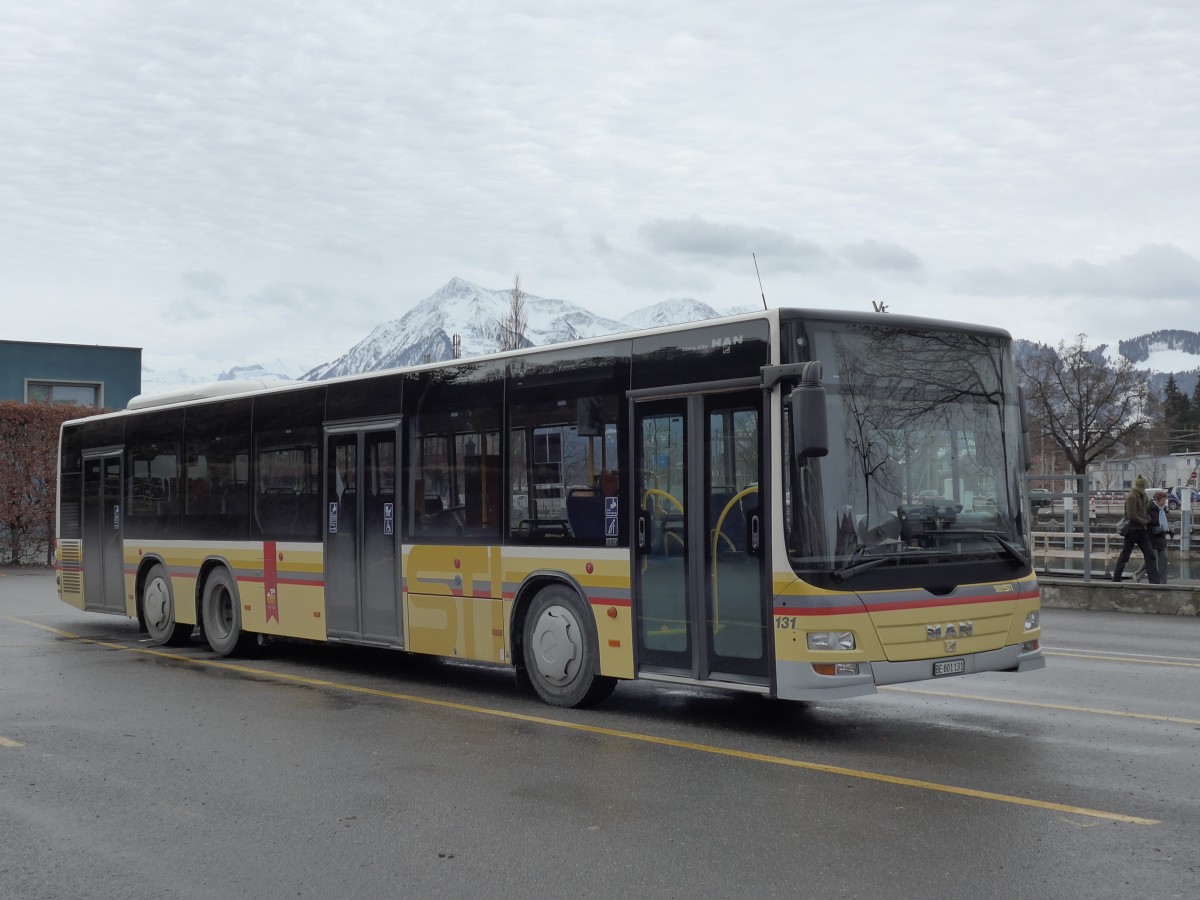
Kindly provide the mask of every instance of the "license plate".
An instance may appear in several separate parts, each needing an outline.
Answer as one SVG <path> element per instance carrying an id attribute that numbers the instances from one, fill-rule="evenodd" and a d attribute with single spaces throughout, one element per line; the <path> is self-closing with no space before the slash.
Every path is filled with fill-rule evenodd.
<path id="1" fill-rule="evenodd" d="M 948 675 L 963 674 L 965 671 L 965 658 L 954 659 L 934 662 L 933 667 L 933 674 L 935 677 Z"/>

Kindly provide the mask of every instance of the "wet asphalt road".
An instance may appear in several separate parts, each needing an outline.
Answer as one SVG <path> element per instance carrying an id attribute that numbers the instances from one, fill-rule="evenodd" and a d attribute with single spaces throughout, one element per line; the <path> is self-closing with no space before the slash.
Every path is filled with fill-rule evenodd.
<path id="1" fill-rule="evenodd" d="M 51 572 L 0 572 L 0 897 L 585 897 L 1196 898 L 1200 887 L 1200 620 L 1046 609 L 1047 670 L 1021 676 L 987 675 L 928 682 L 849 702 L 803 705 L 644 684 L 625 684 L 597 711 L 558 711 L 516 691 L 511 672 L 386 653 L 284 643 L 260 659 L 220 661 L 198 640 L 175 651 L 151 647 L 129 620 L 77 612 L 57 601 Z"/>

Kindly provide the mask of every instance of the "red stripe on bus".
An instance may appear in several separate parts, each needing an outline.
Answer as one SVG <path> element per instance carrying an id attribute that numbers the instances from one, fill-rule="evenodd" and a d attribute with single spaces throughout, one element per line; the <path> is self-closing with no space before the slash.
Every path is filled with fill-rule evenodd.
<path id="1" fill-rule="evenodd" d="M 1009 595 L 1003 594 L 980 595 L 952 598 L 935 598 L 907 601 L 847 606 L 843 605 L 827 607 L 773 607 L 773 614 L 781 616 L 822 616 L 841 615 L 867 612 L 872 613 L 925 608 L 933 609 L 949 606 L 1004 602 L 1033 598 L 1039 595 L 1039 591 L 1028 591 Z"/>
<path id="2" fill-rule="evenodd" d="M 776 607 L 772 610 L 774 615 L 783 616 L 825 616 L 855 614 L 860 614 L 866 611 L 861 604 L 850 606 L 824 607 L 820 608 L 808 607 Z"/>
<path id="3" fill-rule="evenodd" d="M 593 596 L 589 596 L 588 600 L 591 605 L 598 606 L 605 606 L 628 607 L 632 607 L 632 601 L 628 599 L 608 598 Z"/>

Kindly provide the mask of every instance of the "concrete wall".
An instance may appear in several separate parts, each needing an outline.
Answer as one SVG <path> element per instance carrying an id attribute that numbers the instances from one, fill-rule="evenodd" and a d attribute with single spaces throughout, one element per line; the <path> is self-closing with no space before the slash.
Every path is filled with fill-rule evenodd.
<path id="1" fill-rule="evenodd" d="M 1039 576 L 1042 606 L 1046 608 L 1080 609 L 1187 616 L 1200 616 L 1200 584 L 1171 584 L 1154 586 L 1129 582 L 1119 584 L 1102 580 L 1085 583 L 1077 579 L 1061 579 Z"/>

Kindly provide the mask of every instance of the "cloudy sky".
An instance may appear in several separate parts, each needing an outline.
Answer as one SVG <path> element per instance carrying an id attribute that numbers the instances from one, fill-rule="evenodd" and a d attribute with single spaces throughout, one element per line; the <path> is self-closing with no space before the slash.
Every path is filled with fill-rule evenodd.
<path id="1" fill-rule="evenodd" d="M 5 4 L 0 12 L 0 291 L 5 339 L 141 346 L 150 368 L 215 373 L 234 365 L 278 359 L 298 371 L 338 356 L 382 321 L 395 318 L 455 276 L 503 290 L 519 270 L 524 289 L 616 315 L 671 297 L 694 297 L 721 308 L 761 303 L 752 252 L 770 305 L 870 309 L 996 324 L 1021 337 L 1055 343 L 1083 331 L 1094 345 L 1163 328 L 1200 329 L 1200 21 L 1194 3 L 1117 0 L 1002 3 L 770 0 L 751 5 L 707 0 L 468 0 L 42 0 Z"/>

